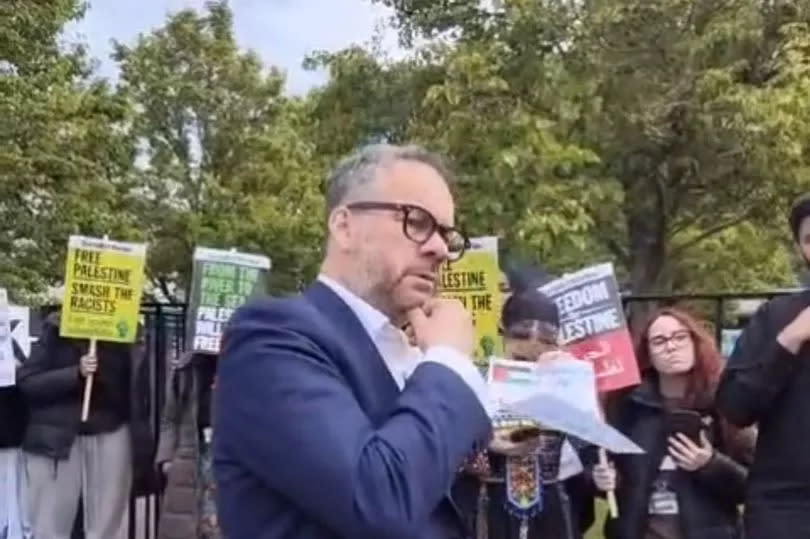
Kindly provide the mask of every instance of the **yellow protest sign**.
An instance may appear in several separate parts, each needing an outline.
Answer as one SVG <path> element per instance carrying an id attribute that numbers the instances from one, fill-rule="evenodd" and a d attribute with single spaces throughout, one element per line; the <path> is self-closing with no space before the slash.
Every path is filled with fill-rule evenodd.
<path id="1" fill-rule="evenodd" d="M 492 236 L 471 239 L 472 246 L 459 261 L 447 264 L 442 267 L 440 283 L 440 293 L 442 297 L 459 299 L 472 314 L 476 330 L 477 344 L 474 360 L 479 365 L 486 365 L 490 356 L 502 354 L 502 342 L 498 330 L 498 325 L 502 301 L 500 286 L 500 272 L 498 262 L 498 238 Z"/>
<path id="2" fill-rule="evenodd" d="M 146 245 L 78 236 L 71 236 L 69 240 L 66 267 L 65 293 L 60 326 L 60 334 L 65 337 L 129 343 L 135 341 L 138 323 L 144 275 Z"/>

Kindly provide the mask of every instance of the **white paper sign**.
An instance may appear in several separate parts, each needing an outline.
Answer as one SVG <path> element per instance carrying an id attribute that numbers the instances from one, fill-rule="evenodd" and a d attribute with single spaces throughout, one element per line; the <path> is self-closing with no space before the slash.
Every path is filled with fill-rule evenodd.
<path id="1" fill-rule="evenodd" d="M 642 449 L 631 440 L 615 429 L 591 413 L 580 410 L 565 400 L 549 395 L 538 394 L 509 405 L 509 410 L 516 414 L 528 417 L 547 427 L 576 437 L 584 441 L 606 449 L 610 452 L 620 454 L 624 453 L 631 454 L 645 453 Z"/>
<path id="2" fill-rule="evenodd" d="M 527 362 L 502 359 L 494 357 L 490 358 L 487 376 L 488 386 L 488 395 L 490 402 L 490 410 L 495 413 L 506 408 L 510 404 L 531 396 L 539 392 L 537 376 L 533 364 Z"/>
<path id="3" fill-rule="evenodd" d="M 0 288 L 0 387 L 15 386 L 16 363 L 13 353 L 12 340 L 10 326 L 10 316 L 7 293 L 5 289 Z"/>
<path id="4" fill-rule="evenodd" d="M 491 357 L 488 374 L 489 395 L 491 403 L 491 409 L 495 410 L 537 394 L 551 395 L 561 399 L 582 410 L 591 413 L 598 418 L 602 418 L 598 402 L 595 373 L 592 364 L 578 359 L 565 352 L 551 352 L 553 359 L 532 363 Z"/>
<path id="5" fill-rule="evenodd" d="M 590 362 L 580 360 L 565 352 L 550 352 L 556 357 L 535 364 L 497 358 L 491 358 L 489 372 L 490 396 L 493 401 L 492 408 L 508 408 L 509 405 L 537 394 L 549 395 L 565 401 L 572 406 L 592 415 L 595 419 L 602 419 L 597 396 L 595 370 Z M 582 472 L 584 468 L 575 449 L 568 440 L 562 447 L 558 480 L 564 480 Z M 510 374 L 505 375 L 504 370 Z"/>
<path id="6" fill-rule="evenodd" d="M 29 307 L 13 305 L 9 305 L 10 323 L 10 329 L 13 351 L 16 358 L 23 362 L 30 356 L 31 352 L 30 319 L 30 311 Z"/>
<path id="7" fill-rule="evenodd" d="M 556 396 L 599 419 L 602 417 L 597 394 L 596 374 L 592 363 L 575 358 L 569 354 L 564 354 L 568 357 L 559 357 L 549 361 L 536 363 L 536 369 L 540 392 Z M 566 440 L 562 449 L 558 479 L 565 480 L 582 472 L 584 468 L 576 451 L 570 442 Z"/>
<path id="8" fill-rule="evenodd" d="M 488 374 L 490 409 L 505 411 L 532 418 L 542 425 L 576 437 L 586 442 L 605 448 L 614 453 L 634 453 L 643 452 L 639 447 L 603 420 L 597 399 L 596 378 L 591 364 L 562 352 L 559 358 L 533 363 L 495 358 L 491 358 Z M 561 470 L 570 475 L 579 465 L 572 447 L 563 452 Z"/>
<path id="9" fill-rule="evenodd" d="M 593 365 L 589 362 L 578 359 L 564 352 L 561 356 L 548 361 L 540 361 L 534 365 L 538 383 L 538 392 L 556 396 L 569 402 L 578 408 L 592 413 L 597 417 L 601 417 L 597 394 L 596 377 Z"/>

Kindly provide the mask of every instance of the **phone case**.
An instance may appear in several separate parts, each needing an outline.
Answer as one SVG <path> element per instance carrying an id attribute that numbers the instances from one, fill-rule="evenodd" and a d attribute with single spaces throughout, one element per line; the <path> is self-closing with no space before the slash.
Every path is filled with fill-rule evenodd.
<path id="1" fill-rule="evenodd" d="M 670 435 L 679 432 L 684 434 L 697 443 L 700 438 L 700 432 L 704 427 L 700 414 L 689 411 L 676 411 L 669 414 L 668 419 L 668 430 Z"/>

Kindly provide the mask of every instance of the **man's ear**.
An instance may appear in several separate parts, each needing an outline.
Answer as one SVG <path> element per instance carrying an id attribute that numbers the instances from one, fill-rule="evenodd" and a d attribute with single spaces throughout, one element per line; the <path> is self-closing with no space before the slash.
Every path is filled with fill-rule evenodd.
<path id="1" fill-rule="evenodd" d="M 350 220 L 351 215 L 348 209 L 344 207 L 338 207 L 331 212 L 328 219 L 328 223 L 329 235 L 338 246 L 345 247 L 349 245 L 352 233 Z"/>

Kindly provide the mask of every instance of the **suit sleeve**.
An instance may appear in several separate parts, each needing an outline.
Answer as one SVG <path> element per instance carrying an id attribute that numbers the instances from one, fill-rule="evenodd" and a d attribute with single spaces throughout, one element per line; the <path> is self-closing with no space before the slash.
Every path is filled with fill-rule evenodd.
<path id="1" fill-rule="evenodd" d="M 27 400 L 33 403 L 47 403 L 67 397 L 79 395 L 81 381 L 78 364 L 59 368 L 51 368 L 51 358 L 55 355 L 61 353 L 60 339 L 58 333 L 58 326 L 48 321 L 43 326 L 41 338 L 30 358 L 23 364 L 18 373 L 18 383 Z"/>
<path id="2" fill-rule="evenodd" d="M 772 304 L 765 304 L 757 312 L 739 338 L 721 379 L 716 396 L 716 404 L 719 411 L 730 422 L 739 427 L 746 427 L 759 421 L 769 410 L 788 384 L 796 371 L 797 365 L 796 356 L 780 345 L 776 338 L 782 328 L 773 321 Z"/>
<path id="3" fill-rule="evenodd" d="M 374 424 L 364 412 L 348 384 L 320 347 L 287 324 L 291 315 L 277 304 L 265 303 L 240 309 L 230 325 L 218 373 L 216 401 L 216 444 L 222 444 L 218 452 L 248 471 L 272 490 L 283 494 L 297 507 L 341 537 L 365 537 L 408 538 L 417 536 L 444 496 L 449 492 L 455 475 L 466 456 L 490 435 L 490 421 L 473 391 L 451 369 L 429 361 L 418 366 L 386 418 Z"/>

